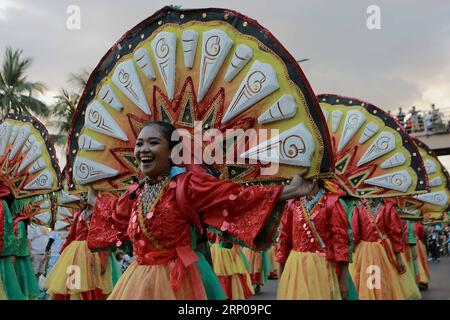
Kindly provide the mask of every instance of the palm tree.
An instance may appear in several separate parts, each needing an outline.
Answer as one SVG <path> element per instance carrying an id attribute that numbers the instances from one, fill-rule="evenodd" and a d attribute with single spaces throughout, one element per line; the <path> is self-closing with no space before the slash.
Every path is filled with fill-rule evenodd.
<path id="1" fill-rule="evenodd" d="M 44 84 L 40 82 L 31 82 L 27 80 L 26 73 L 32 62 L 31 58 L 21 58 L 22 50 L 14 50 L 9 47 L 6 48 L 3 63 L 0 72 L 0 110 L 2 119 L 8 113 L 13 113 L 26 115 L 47 116 L 49 112 L 47 105 L 34 97 L 34 93 L 43 93 L 46 89 Z"/>
<path id="2" fill-rule="evenodd" d="M 71 92 L 63 88 L 59 95 L 55 96 L 56 101 L 52 107 L 52 113 L 58 120 L 49 121 L 48 124 L 50 126 L 54 126 L 59 129 L 57 135 L 51 135 L 53 141 L 58 144 L 62 145 L 67 142 L 68 134 L 70 130 L 70 125 L 74 115 L 80 96 L 78 93 Z"/>
<path id="3" fill-rule="evenodd" d="M 59 94 L 55 98 L 56 100 L 52 107 L 52 115 L 55 115 L 58 120 L 48 122 L 49 125 L 58 128 L 58 132 L 56 135 L 52 135 L 52 139 L 56 144 L 64 145 L 67 141 L 68 136 L 72 120 L 82 92 L 87 82 L 90 73 L 86 70 L 83 70 L 79 73 L 74 73 L 70 74 L 69 81 L 75 87 L 74 91 L 62 88 Z"/>

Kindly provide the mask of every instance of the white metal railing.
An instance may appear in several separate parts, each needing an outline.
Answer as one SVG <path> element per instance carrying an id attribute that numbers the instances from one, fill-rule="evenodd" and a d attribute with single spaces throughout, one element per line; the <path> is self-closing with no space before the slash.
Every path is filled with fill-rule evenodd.
<path id="1" fill-rule="evenodd" d="M 431 108 L 426 110 L 422 109 L 417 109 L 416 112 L 417 117 L 414 120 L 411 110 L 405 113 L 404 120 L 400 123 L 404 126 L 408 133 L 421 133 L 429 135 L 436 134 L 440 134 L 450 132 L 450 107 L 445 108 L 437 108 L 432 117 L 431 123 L 428 123 L 428 126 L 425 125 L 427 113 L 432 112 Z M 398 114 L 394 112 L 391 113 L 399 120 Z"/>

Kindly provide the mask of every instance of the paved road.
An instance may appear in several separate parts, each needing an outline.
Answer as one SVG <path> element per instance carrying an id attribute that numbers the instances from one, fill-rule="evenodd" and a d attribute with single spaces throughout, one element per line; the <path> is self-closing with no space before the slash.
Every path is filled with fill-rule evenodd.
<path id="1" fill-rule="evenodd" d="M 430 274 L 431 279 L 428 290 L 422 292 L 423 300 L 438 300 L 436 299 L 444 300 L 450 300 L 450 258 L 448 257 L 446 258 L 442 258 L 439 263 L 431 261 L 429 262 Z"/>
<path id="2" fill-rule="evenodd" d="M 446 258 L 442 258 L 439 263 L 431 261 L 429 263 L 430 272 L 431 278 L 428 290 L 422 292 L 422 296 L 423 300 L 450 300 L 450 258 L 448 257 Z M 278 285 L 278 280 L 269 280 L 267 284 L 263 287 L 261 287 L 261 292 L 252 297 L 251 300 L 272 300 L 276 299 L 276 292 Z"/>

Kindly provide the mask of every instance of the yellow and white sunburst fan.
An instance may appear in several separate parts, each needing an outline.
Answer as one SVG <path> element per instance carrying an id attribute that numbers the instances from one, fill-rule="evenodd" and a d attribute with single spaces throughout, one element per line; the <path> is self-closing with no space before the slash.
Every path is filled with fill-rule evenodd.
<path id="1" fill-rule="evenodd" d="M 334 169 L 328 132 L 317 100 L 297 62 L 275 38 L 271 33 L 256 22 L 234 11 L 219 9 L 177 10 L 165 7 L 129 31 L 110 49 L 90 76 L 74 117 L 67 151 L 68 177 L 71 190 L 78 185 L 94 184 L 98 190 L 125 189 L 132 176 L 137 176 L 138 169 L 133 152 L 135 140 L 144 122 L 150 120 L 159 120 L 170 122 L 190 135 L 196 146 L 200 146 L 200 160 L 204 160 L 203 153 L 207 152 L 213 159 L 210 164 L 219 176 L 239 182 L 283 180 L 288 179 L 302 168 L 309 168 L 307 176 L 329 176 Z M 230 129 L 254 129 L 258 138 L 253 146 L 242 136 Z M 265 175 L 269 170 L 262 170 L 278 159 L 280 169 L 271 175 Z"/>
<path id="2" fill-rule="evenodd" d="M 414 141 L 423 159 L 425 167 L 428 177 L 429 189 L 428 193 L 412 196 L 398 198 L 398 203 L 401 208 L 416 209 L 425 212 L 445 212 L 450 210 L 450 177 L 448 172 L 439 160 L 436 154 L 425 144 L 415 137 Z"/>
<path id="3" fill-rule="evenodd" d="M 36 196 L 32 197 L 24 198 L 14 200 L 11 209 L 14 213 L 14 217 L 21 217 L 21 219 L 27 218 L 31 223 L 44 226 L 49 227 L 53 224 L 54 218 L 54 204 L 56 199 L 54 194 L 44 194 Z"/>
<path id="4" fill-rule="evenodd" d="M 61 186 L 61 175 L 55 150 L 44 125 L 35 118 L 21 115 L 8 114 L 3 120 L 0 125 L 0 183 L 7 186 L 16 199 L 35 196 L 50 193 L 58 190 Z"/>
<path id="5" fill-rule="evenodd" d="M 397 121 L 382 110 L 371 104 L 357 99 L 328 94 L 318 96 L 331 136 L 335 161 L 335 167 L 336 179 L 345 190 L 352 196 L 369 198 L 378 197 L 391 197 L 414 194 L 421 194 L 427 192 L 427 177 L 422 158 L 416 146 L 404 129 Z"/>

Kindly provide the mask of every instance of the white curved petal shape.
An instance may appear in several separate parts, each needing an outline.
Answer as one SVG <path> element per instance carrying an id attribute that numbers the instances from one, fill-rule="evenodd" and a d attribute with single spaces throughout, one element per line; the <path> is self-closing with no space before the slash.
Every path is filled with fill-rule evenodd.
<path id="1" fill-rule="evenodd" d="M 19 127 L 18 133 L 12 148 L 9 158 L 10 161 L 13 160 L 18 153 L 19 152 L 26 141 L 31 132 L 31 127 L 27 124 L 26 124 Z"/>
<path id="2" fill-rule="evenodd" d="M 176 58 L 176 45 L 177 39 L 175 34 L 170 32 L 161 32 L 152 40 L 151 44 L 155 59 L 156 64 L 160 73 L 167 92 L 168 97 L 171 101 L 174 97 L 175 88 L 175 84 Z"/>
<path id="3" fill-rule="evenodd" d="M 134 58 L 137 64 L 143 73 L 147 78 L 151 80 L 155 80 L 156 78 L 155 72 L 154 72 L 151 59 L 148 51 L 146 48 L 140 47 L 134 54 Z"/>
<path id="4" fill-rule="evenodd" d="M 12 125 L 9 124 L 5 122 L 0 125 L 0 156 L 4 156 L 6 151 L 7 145 L 8 145 L 12 129 Z"/>
<path id="5" fill-rule="evenodd" d="M 280 99 L 258 118 L 258 123 L 262 124 L 290 118 L 296 115 L 297 107 L 294 97 L 290 95 L 283 95 Z"/>
<path id="6" fill-rule="evenodd" d="M 395 138 L 393 134 L 387 131 L 382 131 L 373 143 L 369 147 L 359 161 L 357 165 L 360 166 L 367 163 L 372 161 L 386 154 L 395 149 L 396 145 Z"/>
<path id="7" fill-rule="evenodd" d="M 72 214 L 66 207 L 58 206 L 57 210 L 57 214 L 60 215 L 70 217 L 72 217 Z"/>
<path id="8" fill-rule="evenodd" d="M 62 192 L 60 196 L 60 200 L 62 204 L 65 204 L 73 202 L 80 200 L 80 198 L 78 197 L 65 192 Z"/>
<path id="9" fill-rule="evenodd" d="M 351 110 L 347 112 L 346 117 L 344 123 L 344 127 L 340 141 L 339 140 L 338 151 L 342 151 L 343 149 L 359 130 L 366 120 L 365 116 L 361 111 L 357 110 Z"/>
<path id="10" fill-rule="evenodd" d="M 402 192 L 406 192 L 411 184 L 412 183 L 412 179 L 410 175 L 407 170 L 403 170 L 391 173 L 375 177 L 364 181 L 367 184 L 373 185 L 385 188 Z"/>
<path id="11" fill-rule="evenodd" d="M 55 226 L 55 230 L 62 230 L 70 226 L 70 224 L 64 221 L 56 221 Z"/>
<path id="12" fill-rule="evenodd" d="M 382 169 L 386 169 L 402 165 L 403 164 L 406 162 L 406 159 L 403 153 L 399 152 L 397 153 L 388 159 L 383 162 L 380 166 Z"/>
<path id="13" fill-rule="evenodd" d="M 107 178 L 116 176 L 119 172 L 115 169 L 109 167 L 100 163 L 90 160 L 80 156 L 75 159 L 74 168 L 74 173 L 76 180 L 78 184 L 87 184 L 99 180 Z"/>
<path id="14" fill-rule="evenodd" d="M 79 147 L 81 150 L 90 151 L 99 151 L 104 150 L 105 146 L 101 143 L 87 134 L 84 134 L 79 137 L 78 143 Z"/>
<path id="15" fill-rule="evenodd" d="M 228 122 L 258 102 L 272 93 L 279 88 L 276 72 L 270 64 L 262 63 L 258 60 L 253 63 L 251 68 L 244 79 L 227 109 L 227 110 L 222 120 L 222 123 Z"/>
<path id="16" fill-rule="evenodd" d="M 182 33 L 182 43 L 184 59 L 184 63 L 186 67 L 191 69 L 193 67 L 196 50 L 198 41 L 198 34 L 195 30 L 190 29 L 186 30 Z"/>
<path id="17" fill-rule="evenodd" d="M 85 126 L 90 129 L 102 134 L 116 138 L 124 141 L 128 141 L 128 138 L 114 119 L 110 114 L 97 100 L 88 105 L 86 109 L 85 118 Z"/>
<path id="18" fill-rule="evenodd" d="M 13 144 L 14 143 L 17 136 L 18 135 L 19 127 L 18 125 L 14 125 L 12 128 L 10 138 L 9 144 Z"/>
<path id="19" fill-rule="evenodd" d="M 235 76 L 239 73 L 250 60 L 253 56 L 253 50 L 245 44 L 241 44 L 237 46 L 229 65 L 225 75 L 224 80 L 228 82 L 232 81 Z"/>
<path id="20" fill-rule="evenodd" d="M 114 71 L 112 78 L 112 82 L 136 105 L 147 115 L 151 115 L 150 109 L 148 105 L 147 100 L 138 75 L 132 60 L 127 60 L 119 64 Z"/>
<path id="21" fill-rule="evenodd" d="M 332 113 L 332 132 L 334 133 L 338 130 L 343 114 L 344 113 L 340 110 L 334 110 Z"/>
<path id="22" fill-rule="evenodd" d="M 430 182 L 429 180 L 429 187 L 436 187 L 442 185 L 442 181 L 441 177 L 437 177 L 433 178 Z"/>
<path id="23" fill-rule="evenodd" d="M 202 49 L 199 75 L 198 96 L 198 101 L 202 101 L 203 99 L 218 73 L 233 43 L 233 42 L 224 31 L 217 29 L 212 29 L 202 33 Z"/>
<path id="24" fill-rule="evenodd" d="M 368 123 L 360 137 L 359 142 L 360 144 L 364 144 L 367 141 L 378 132 L 379 128 L 379 127 L 376 123 L 372 122 Z"/>
<path id="25" fill-rule="evenodd" d="M 275 163 L 287 164 L 297 166 L 303 166 L 307 167 L 311 166 L 311 157 L 315 148 L 313 137 L 305 127 L 303 123 L 302 123 L 294 127 L 267 141 L 263 142 L 240 155 L 241 158 L 245 158 L 263 161 L 269 161 Z"/>
<path id="26" fill-rule="evenodd" d="M 109 84 L 104 84 L 101 89 L 98 95 L 99 98 L 106 103 L 118 111 L 122 111 L 123 110 L 123 106 L 121 102 L 112 88 Z"/>
<path id="27" fill-rule="evenodd" d="M 432 160 L 428 159 L 424 161 L 424 164 L 427 174 L 432 174 L 436 172 L 437 170 L 437 164 Z"/>
<path id="28" fill-rule="evenodd" d="M 42 190 L 51 189 L 53 184 L 53 177 L 48 169 L 41 173 L 34 179 L 24 187 L 24 190 Z"/>
<path id="29" fill-rule="evenodd" d="M 38 214 L 33 217 L 38 220 L 44 224 L 46 224 L 50 223 L 52 216 L 52 215 L 50 211 L 45 211 L 43 212 Z"/>
<path id="30" fill-rule="evenodd" d="M 47 167 L 46 163 L 43 157 L 39 157 L 28 170 L 29 173 L 32 174 L 33 174 Z"/>
<path id="31" fill-rule="evenodd" d="M 441 206 L 443 207 L 447 206 L 448 202 L 448 195 L 443 191 L 439 191 L 437 192 L 433 192 L 414 196 L 415 199 L 435 205 Z"/>
<path id="32" fill-rule="evenodd" d="M 42 209 L 50 209 L 51 207 L 51 201 L 47 199 L 48 200 L 43 201 L 39 207 Z"/>
<path id="33" fill-rule="evenodd" d="M 30 149 L 26 155 L 18 169 L 18 172 L 22 172 L 25 168 L 39 158 L 42 154 L 42 145 L 40 142 L 36 141 Z"/>

